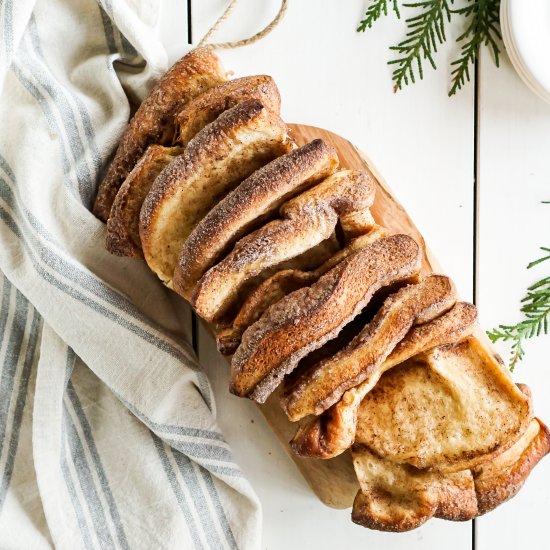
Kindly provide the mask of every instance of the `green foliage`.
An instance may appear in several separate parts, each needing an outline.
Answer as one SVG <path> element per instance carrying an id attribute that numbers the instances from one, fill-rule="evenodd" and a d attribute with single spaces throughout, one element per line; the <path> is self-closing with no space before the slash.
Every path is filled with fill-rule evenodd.
<path id="1" fill-rule="evenodd" d="M 499 64 L 500 45 L 502 40 L 499 23 L 500 0 L 469 0 L 467 5 L 453 12 L 453 13 L 464 16 L 468 22 L 465 32 L 457 38 L 457 42 L 463 42 L 459 58 L 451 63 L 452 67 L 452 85 L 448 96 L 454 95 L 458 89 L 461 89 L 465 82 L 470 80 L 469 67 L 475 63 L 481 44 L 489 47 L 497 68 Z"/>
<path id="2" fill-rule="evenodd" d="M 371 28 L 374 22 L 375 22 L 383 16 L 388 15 L 388 0 L 374 0 L 368 7 L 364 19 L 360 23 L 357 29 L 358 32 L 364 32 L 367 28 Z M 392 0 L 392 8 L 395 15 L 400 19 L 400 11 L 396 0 Z"/>
<path id="3" fill-rule="evenodd" d="M 395 46 L 390 47 L 391 51 L 396 52 L 397 57 L 388 62 L 395 67 L 392 74 L 395 91 L 423 77 L 423 63 L 427 61 L 436 70 L 434 56 L 439 46 L 447 40 L 445 26 L 455 16 L 464 18 L 466 22 L 466 29 L 457 39 L 457 43 L 461 44 L 460 55 L 452 64 L 452 80 L 449 96 L 454 95 L 470 78 L 470 68 L 476 60 L 482 45 L 488 46 L 498 67 L 501 44 L 501 36 L 499 22 L 500 0 L 466 0 L 466 5 L 458 9 L 451 9 L 455 0 L 425 0 L 420 2 L 402 3 L 402 7 L 408 10 L 414 10 L 414 15 L 405 19 L 406 31 L 405 38 Z M 383 16 L 388 14 L 388 0 L 372 0 L 363 19 L 356 31 L 364 32 Z M 393 11 L 399 20 L 401 15 L 397 0 L 392 0 Z"/>
<path id="4" fill-rule="evenodd" d="M 527 293 L 522 300 L 521 311 L 524 315 L 524 319 L 514 325 L 499 325 L 499 327 L 487 333 L 492 342 L 496 342 L 500 340 L 511 343 L 511 349 L 510 370 L 513 371 L 518 362 L 523 359 L 525 352 L 523 346 L 524 340 L 543 334 L 548 334 L 548 329 L 550 314 L 550 276 L 541 279 L 527 289 Z M 550 247 L 540 247 L 545 255 L 529 264 L 528 269 L 538 265 L 550 259 Z"/>
<path id="5" fill-rule="evenodd" d="M 421 8 L 419 13 L 405 20 L 408 30 L 405 39 L 396 46 L 391 46 L 391 50 L 397 52 L 398 58 L 390 61 L 389 64 L 396 65 L 392 75 L 396 89 L 401 89 L 403 84 L 408 84 L 410 79 L 411 83 L 415 83 L 415 66 L 421 80 L 423 76 L 423 70 L 422 61 L 426 59 L 435 70 L 436 66 L 433 57 L 433 53 L 437 52 L 437 45 L 445 43 L 445 21 L 450 22 L 451 12 L 447 0 L 429 0 L 427 1 L 402 4 L 406 8 Z"/>

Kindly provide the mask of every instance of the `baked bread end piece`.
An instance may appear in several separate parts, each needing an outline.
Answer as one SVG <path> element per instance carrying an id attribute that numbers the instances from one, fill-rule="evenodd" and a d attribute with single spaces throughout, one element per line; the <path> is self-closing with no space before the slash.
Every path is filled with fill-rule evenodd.
<path id="1" fill-rule="evenodd" d="M 352 521 L 362 526 L 381 531 L 398 532 L 408 531 L 418 527 L 434 516 L 442 519 L 462 521 L 476 517 L 478 510 L 473 478 L 469 470 L 448 474 L 420 470 L 408 465 L 395 463 L 379 458 L 365 447 L 355 446 L 353 453 L 354 466 L 361 488 L 354 501 L 352 513 Z"/>
<path id="2" fill-rule="evenodd" d="M 143 258 L 143 255 L 139 233 L 139 217 L 142 204 L 154 181 L 163 169 L 177 156 L 183 153 L 183 147 L 164 147 L 160 145 L 150 145 L 144 154 L 121 186 L 115 198 L 107 224 L 106 247 L 110 253 L 120 256 Z"/>
<path id="3" fill-rule="evenodd" d="M 121 138 L 113 160 L 110 165 L 106 176 L 100 186 L 93 207 L 93 214 L 106 223 L 119 188 L 144 152 L 148 145 L 155 143 L 163 145 L 171 144 L 174 132 L 174 115 L 183 105 L 206 90 L 226 80 L 226 74 L 217 55 L 209 48 L 197 48 L 185 55 L 172 66 L 160 80 L 141 104 L 131 120 Z"/>
<path id="4" fill-rule="evenodd" d="M 450 520 L 468 520 L 486 513 L 513 497 L 523 485 L 534 466 L 550 451 L 550 432 L 544 424 L 535 418 L 531 422 L 521 438 L 510 448 L 495 458 L 488 460 L 476 468 L 447 474 L 435 471 L 423 470 L 379 458 L 364 446 L 356 445 L 353 450 L 354 465 L 361 488 L 354 501 L 352 519 L 356 523 L 369 528 L 384 531 L 401 532 L 417 528 L 432 517 Z"/>

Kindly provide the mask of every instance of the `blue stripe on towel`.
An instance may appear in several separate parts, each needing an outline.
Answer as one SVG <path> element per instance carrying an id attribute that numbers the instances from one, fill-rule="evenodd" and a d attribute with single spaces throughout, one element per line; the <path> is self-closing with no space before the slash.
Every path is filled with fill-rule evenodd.
<path id="1" fill-rule="evenodd" d="M 84 545 L 87 550 L 93 549 L 93 545 L 87 520 L 81 503 L 78 496 L 75 484 L 73 480 L 67 459 L 67 440 L 64 419 L 61 428 L 61 445 L 60 466 L 71 502 L 77 521 Z M 70 348 L 67 349 L 71 351 L 67 353 L 66 364 L 66 371 L 64 384 L 64 388 L 66 388 L 70 379 L 74 366 L 75 357 Z"/>
<path id="2" fill-rule="evenodd" d="M 69 381 L 67 385 L 67 394 L 77 416 L 80 426 L 85 438 L 85 442 L 91 456 L 96 473 L 100 483 L 101 489 L 108 504 L 111 517 L 116 529 L 117 540 L 122 548 L 129 549 L 128 544 L 116 502 L 113 496 L 108 479 L 95 443 L 91 427 L 73 384 Z M 72 356 L 74 361 L 75 355 L 72 349 L 68 347 L 68 357 Z"/>
<path id="3" fill-rule="evenodd" d="M 175 472 L 169 460 L 164 444 L 161 439 L 151 432 L 151 436 L 156 450 L 163 468 L 168 479 L 175 497 L 179 505 L 183 515 L 188 529 L 196 549 L 203 549 L 204 547 L 198 532 L 196 523 L 191 512 L 190 507 L 178 480 Z"/>
<path id="4" fill-rule="evenodd" d="M 225 514 L 220 507 L 216 507 L 215 502 L 212 498 L 212 492 L 205 494 L 200 484 L 196 473 L 192 463 L 183 453 L 172 450 L 173 455 L 182 477 L 185 481 L 190 491 L 194 495 L 193 504 L 203 526 L 203 530 L 206 535 L 210 547 L 214 550 L 222 547 L 222 543 L 219 537 L 208 505 L 207 500 L 211 502 L 221 527 L 222 525 L 222 516 L 225 520 Z M 231 532 L 231 538 L 227 541 L 234 540 Z M 230 548 L 236 548 L 235 544 Z"/>
<path id="5" fill-rule="evenodd" d="M 223 507 L 220 500 L 219 495 L 212 478 L 209 472 L 199 465 L 197 467 L 206 486 L 210 497 L 213 502 L 217 514 L 226 539 L 230 548 L 232 549 L 238 550 L 238 546 L 235 539 Z"/>
<path id="6" fill-rule="evenodd" d="M 40 316 L 19 291 L 16 290 L 15 313 L 10 331 L 3 329 L 1 334 L 9 337 L 9 342 L 3 362 L 3 368 L 0 386 L 0 457 L 3 461 L 4 465 L 1 475 L 0 490 L 0 512 L 1 512 L 9 487 L 13 471 L 29 383 L 41 322 Z M 11 293 L 11 284 L 6 285 L 7 278 L 4 278 L 2 305 L 4 306 L 6 293 Z M 13 399 L 12 414 L 9 419 L 8 412 Z M 11 428 L 8 433 L 7 427 L 10 420 Z M 31 320 L 29 325 L 28 318 L 30 314 Z M 24 357 L 20 356 L 24 349 Z"/>
<path id="7" fill-rule="evenodd" d="M 77 94 L 73 93 L 69 89 L 61 87 L 75 103 L 77 108 L 91 154 L 93 162 L 94 181 L 91 182 L 92 187 L 102 164 L 102 159 L 98 149 L 95 135 L 90 114 L 85 104 Z M 45 67 L 49 68 L 41 46 L 36 20 L 34 13 L 30 20 L 28 29 L 31 37 L 31 42 L 36 53 Z"/>
<path id="8" fill-rule="evenodd" d="M 3 340 L 7 339 L 7 346 L 4 340 L 2 343 L 5 350 L 2 360 L 2 374 L 0 382 L 0 459 L 3 455 L 7 432 L 8 414 L 13 394 L 13 390 L 16 383 L 17 369 L 20 353 L 24 338 L 28 312 L 29 307 L 28 302 L 21 293 L 16 291 L 15 308 L 14 314 L 11 321 L 11 325 L 5 332 L 3 336 Z"/>
<path id="9" fill-rule="evenodd" d="M 80 488 L 84 497 L 83 505 L 87 507 L 89 513 L 92 519 L 93 525 L 102 549 L 109 550 L 114 548 L 114 543 L 110 533 L 103 507 L 94 483 L 92 472 L 86 460 L 83 446 L 69 412 L 65 403 L 63 409 L 63 418 L 62 437 L 66 440 L 68 447 L 71 459 L 73 461 Z"/>
<path id="10" fill-rule="evenodd" d="M 80 197 L 83 204 L 89 208 L 94 191 L 95 174 L 91 172 L 86 160 L 86 149 L 83 144 L 77 122 L 74 113 L 62 87 L 36 54 L 28 49 L 26 33 L 19 47 L 18 58 L 34 80 L 33 94 L 42 105 L 48 105 L 51 111 L 58 113 L 61 123 L 60 131 L 67 139 L 72 160 L 68 160 L 75 169 Z"/>
<path id="11" fill-rule="evenodd" d="M 9 60 L 13 53 L 14 42 L 13 31 L 13 0 L 3 0 L 2 5 L 0 8 L 3 7 L 3 15 L 2 19 L 3 23 L 4 45 L 4 54 L 7 61 Z"/>

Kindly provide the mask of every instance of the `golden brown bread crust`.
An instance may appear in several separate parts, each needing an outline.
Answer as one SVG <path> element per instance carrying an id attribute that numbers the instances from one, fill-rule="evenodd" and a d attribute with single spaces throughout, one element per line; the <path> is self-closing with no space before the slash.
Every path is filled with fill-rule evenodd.
<path id="1" fill-rule="evenodd" d="M 449 278 L 442 275 L 430 275 L 419 283 L 406 286 L 388 297 L 372 320 L 353 339 L 348 345 L 332 356 L 311 367 L 297 379 L 292 387 L 287 389 L 281 403 L 289 419 L 294 422 L 310 415 L 320 415 L 339 400 L 346 391 L 360 384 L 379 368 L 395 347 L 406 335 L 413 326 L 431 321 L 451 308 L 456 300 L 456 294 Z"/>
<path id="2" fill-rule="evenodd" d="M 339 402 L 319 416 L 303 420 L 296 433 L 290 442 L 290 447 L 295 454 L 304 458 L 331 459 L 341 454 L 351 447 L 355 438 L 358 412 L 361 400 L 358 392 L 346 392 Z"/>
<path id="3" fill-rule="evenodd" d="M 368 246 L 380 239 L 390 236 L 390 232 L 384 227 L 374 224 L 363 234 L 357 236 L 346 233 L 346 246 L 336 253 L 313 272 L 316 280 L 349 256 L 355 252 Z"/>
<path id="4" fill-rule="evenodd" d="M 263 313 L 272 305 L 288 294 L 315 282 L 314 272 L 286 269 L 276 273 L 264 281 L 248 295 L 230 327 L 224 327 L 216 333 L 216 339 L 218 351 L 225 355 L 233 354 L 239 345 L 244 331 L 251 325 L 260 318 Z"/>
<path id="5" fill-rule="evenodd" d="M 427 470 L 419 470 L 408 465 L 395 463 L 379 458 L 364 446 L 354 445 L 353 454 L 354 465 L 361 488 L 356 497 L 353 507 L 352 518 L 354 522 L 373 529 L 398 532 L 414 529 L 432 517 L 455 520 L 466 520 L 486 513 L 514 496 L 519 490 L 534 467 L 550 450 L 550 433 L 545 425 L 535 418 L 531 422 L 521 438 L 511 447 L 495 458 L 487 460 L 474 469 L 451 473 L 431 472 Z"/>
<path id="6" fill-rule="evenodd" d="M 361 402 L 357 423 L 356 442 L 366 445 L 378 456 L 394 462 L 408 463 L 418 468 L 429 468 L 448 472 L 471 468 L 503 452 L 519 439 L 532 419 L 532 403 L 511 380 L 508 374 L 475 338 L 469 337 L 459 343 L 438 347 L 387 371 Z"/>
<path id="7" fill-rule="evenodd" d="M 334 172 L 338 165 L 338 158 L 333 147 L 321 140 L 315 140 L 308 144 L 274 160 L 253 173 L 209 212 L 191 233 L 182 248 L 174 276 L 174 288 L 182 296 L 189 300 L 195 286 L 206 270 L 210 268 L 224 250 L 247 232 L 252 225 L 276 210 L 287 199 L 321 181 Z"/>
<path id="8" fill-rule="evenodd" d="M 238 241 L 231 253 L 207 272 L 198 283 L 193 294 L 192 303 L 199 315 L 209 321 L 217 320 L 238 295 L 239 290 L 246 281 L 256 276 L 266 269 L 273 267 L 310 249 L 329 237 L 334 231 L 340 216 L 370 207 L 374 199 L 375 185 L 370 176 L 364 172 L 347 170 L 335 173 L 316 186 L 285 203 L 281 208 L 282 219 L 272 221 Z"/>
<path id="9" fill-rule="evenodd" d="M 516 444 L 490 462 L 482 464 L 473 470 L 475 489 L 478 502 L 479 514 L 485 514 L 511 498 L 520 490 L 534 466 L 546 455 L 550 452 L 550 430 L 540 421 L 535 417 L 521 438 Z"/>
<path id="10" fill-rule="evenodd" d="M 379 226 L 375 226 L 366 234 L 353 239 L 344 249 L 338 251 L 319 267 L 313 271 L 305 271 L 290 269 L 279 271 L 264 281 L 248 295 L 235 318 L 229 327 L 224 327 L 216 333 L 216 340 L 218 349 L 222 354 L 227 355 L 234 353 L 240 343 L 243 332 L 253 323 L 259 319 L 269 306 L 275 303 L 291 292 L 312 284 L 321 276 L 352 253 L 373 243 L 374 241 L 389 235 L 388 231 Z"/>
<path id="11" fill-rule="evenodd" d="M 223 112 L 245 101 L 252 100 L 257 100 L 274 113 L 280 114 L 280 95 L 274 80 L 269 76 L 261 75 L 239 78 L 225 82 L 207 90 L 184 105 L 176 115 L 174 121 L 175 128 L 174 143 L 184 146 L 205 126 L 213 121 Z"/>
<path id="12" fill-rule="evenodd" d="M 360 525 L 373 529 L 392 532 L 403 532 L 417 528 L 432 517 L 456 521 L 462 521 L 474 518 L 478 511 L 473 479 L 470 470 L 447 474 L 416 469 L 406 464 L 397 464 L 381 459 L 364 446 L 353 446 L 353 463 L 361 488 L 354 501 L 352 513 L 352 521 Z"/>
<path id="13" fill-rule="evenodd" d="M 351 255 L 327 273 L 310 287 L 297 290 L 270 307 L 259 320 L 246 330 L 231 363 L 230 391 L 240 396 L 247 396 L 262 403 L 288 373 L 292 371 L 300 359 L 336 336 L 342 327 L 358 315 L 379 288 L 407 279 L 420 271 L 421 253 L 416 241 L 405 235 L 396 235 L 379 240 Z"/>
<path id="14" fill-rule="evenodd" d="M 143 258 L 143 255 L 139 233 L 139 217 L 142 204 L 154 181 L 161 171 L 177 156 L 183 154 L 183 149 L 179 147 L 164 147 L 160 145 L 150 145 L 144 154 L 130 173 L 120 188 L 115 198 L 107 224 L 106 247 L 109 252 L 116 255 Z"/>
<path id="15" fill-rule="evenodd" d="M 140 216 L 140 236 L 145 258 L 149 266 L 167 285 L 171 286 L 173 274 L 182 245 L 196 225 L 219 200 L 253 172 L 275 158 L 287 153 L 295 147 L 287 127 L 277 114 L 270 111 L 257 101 L 251 100 L 240 104 L 224 112 L 213 122 L 204 127 L 188 144 L 183 155 L 175 159 L 156 179 L 143 204 Z"/>
<path id="16" fill-rule="evenodd" d="M 384 372 L 420 353 L 438 346 L 459 341 L 470 333 L 477 319 L 477 312 L 474 305 L 458 301 L 450 311 L 431 321 L 413 328 L 409 332 L 397 345 L 376 371 L 370 373 L 367 379 L 357 386 L 345 392 L 339 402 L 321 415 L 305 422 L 300 426 L 290 444 L 294 452 L 300 456 L 309 458 L 330 459 L 342 453 L 352 445 L 355 440 L 358 410 L 361 402 L 365 396 L 374 386 Z"/>
<path id="17" fill-rule="evenodd" d="M 160 80 L 140 106 L 129 123 L 120 141 L 114 158 L 99 189 L 92 212 L 105 223 L 108 218 L 116 195 L 120 187 L 149 144 L 155 143 L 165 145 L 171 143 L 173 132 L 173 117 L 183 104 L 208 89 L 219 84 L 225 80 L 225 73 L 219 59 L 211 49 L 201 48 L 193 50 L 176 62 Z"/>
<path id="18" fill-rule="evenodd" d="M 240 305 L 246 301 L 249 295 L 254 294 L 257 288 L 262 285 L 265 280 L 269 279 L 281 269 L 284 272 L 300 272 L 309 273 L 320 265 L 333 257 L 340 250 L 340 245 L 334 231 L 329 237 L 310 249 L 297 256 L 264 270 L 257 276 L 249 279 L 239 290 L 234 302 L 219 320 L 216 326 L 219 330 L 230 325 L 231 319 Z"/>

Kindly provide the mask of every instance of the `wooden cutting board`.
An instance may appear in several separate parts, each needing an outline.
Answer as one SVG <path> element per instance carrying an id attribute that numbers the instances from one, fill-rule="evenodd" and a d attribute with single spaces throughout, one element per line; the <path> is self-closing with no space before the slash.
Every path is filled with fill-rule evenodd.
<path id="1" fill-rule="evenodd" d="M 289 421 L 279 405 L 278 395 L 274 394 L 264 405 L 258 405 L 262 413 L 285 449 L 294 462 L 313 491 L 322 502 L 331 508 L 342 509 L 351 507 L 359 486 L 355 476 L 349 451 L 338 457 L 330 460 L 306 459 L 296 456 L 291 450 L 288 443 L 296 432 L 297 426 Z M 394 232 L 408 234 L 423 248 L 423 258 L 422 273 L 436 272 L 442 273 L 441 267 L 430 252 L 422 236 L 402 206 L 394 196 L 386 183 L 368 158 L 347 140 L 333 133 L 323 129 L 305 125 L 291 124 L 293 135 L 299 145 L 303 145 L 316 138 L 321 138 L 336 148 L 342 168 L 363 170 L 369 172 L 377 182 L 376 197 L 371 211 L 376 222 Z M 489 349 L 492 354 L 496 355 L 483 331 L 476 329 L 475 334 Z"/>

